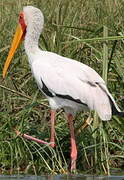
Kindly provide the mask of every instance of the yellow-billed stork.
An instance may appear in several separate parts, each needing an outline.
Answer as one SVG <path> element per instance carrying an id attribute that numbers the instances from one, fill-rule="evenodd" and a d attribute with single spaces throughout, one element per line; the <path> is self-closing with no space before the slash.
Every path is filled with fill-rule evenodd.
<path id="1" fill-rule="evenodd" d="M 31 69 L 33 75 L 36 81 L 38 86 L 41 91 L 47 98 L 51 107 L 51 133 L 50 144 L 53 148 L 55 146 L 54 133 L 54 123 L 55 113 L 57 109 L 63 108 L 67 116 L 68 121 L 70 130 L 71 140 L 71 170 L 77 169 L 76 168 L 77 151 L 74 133 L 73 120 L 74 116 L 77 111 L 81 111 L 86 109 L 96 110 L 99 116 L 103 121 L 110 120 L 113 115 L 118 115 L 124 117 L 124 113 L 120 111 L 120 110 L 112 96 L 108 90 L 103 79 L 99 75 L 95 70 L 84 64 L 68 58 L 59 55 L 55 53 L 41 50 L 38 46 L 38 41 L 43 28 L 44 22 L 44 18 L 42 12 L 37 8 L 31 6 L 27 6 L 23 8 L 23 11 L 19 15 L 19 24 L 17 27 L 15 35 L 3 70 L 3 77 L 5 77 L 6 73 L 16 49 L 22 40 L 24 39 L 24 45 L 25 49 Z M 40 143 L 40 140 L 34 138 L 30 136 L 29 137 L 25 135 L 26 138 L 33 140 L 35 140 Z"/>

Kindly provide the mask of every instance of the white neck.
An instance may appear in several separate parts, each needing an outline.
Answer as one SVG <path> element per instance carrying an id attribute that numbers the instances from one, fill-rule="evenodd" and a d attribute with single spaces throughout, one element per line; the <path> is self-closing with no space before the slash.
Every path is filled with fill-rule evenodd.
<path id="1" fill-rule="evenodd" d="M 36 58 L 32 58 L 37 52 L 38 50 L 39 52 L 38 42 L 40 35 L 42 31 L 44 22 L 44 18 L 41 12 L 41 11 L 36 8 L 31 7 L 27 7 L 23 10 L 25 11 L 26 22 L 27 26 L 25 38 L 24 45 L 27 56 L 28 54 L 29 63 L 32 63 L 33 60 L 31 60 Z"/>
<path id="2" fill-rule="evenodd" d="M 36 28 L 32 26 L 28 26 L 27 29 L 27 30 L 24 43 L 25 50 L 28 56 L 30 56 L 30 54 L 34 54 L 35 52 L 38 48 L 38 42 L 40 34 Z"/>

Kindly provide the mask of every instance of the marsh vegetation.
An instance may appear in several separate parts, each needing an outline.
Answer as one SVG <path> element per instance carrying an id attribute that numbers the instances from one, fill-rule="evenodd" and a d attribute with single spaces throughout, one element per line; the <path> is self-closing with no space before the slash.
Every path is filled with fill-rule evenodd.
<path id="1" fill-rule="evenodd" d="M 70 159 L 70 142 L 69 131 L 66 119 L 63 111 L 61 109 L 56 115 L 56 143 L 57 145 L 55 149 L 26 140 L 21 137 L 16 135 L 15 128 L 22 133 L 26 133 L 49 142 L 50 133 L 49 112 L 50 109 L 47 101 L 38 89 L 34 79 L 31 74 L 23 44 L 21 46 L 15 54 L 13 62 L 10 67 L 8 74 L 5 80 L 2 79 L 2 69 L 7 56 L 10 45 L 18 20 L 18 14 L 22 9 L 23 6 L 30 5 L 36 6 L 43 11 L 45 18 L 44 30 L 39 42 L 39 46 L 44 50 L 51 51 L 76 60 L 86 64 L 95 69 L 105 80 L 109 89 L 119 106 L 124 110 L 124 4 L 123 0 L 107 0 L 103 1 L 89 0 L 41 0 L 1 0 L 0 3 L 0 103 L 0 172 L 9 174 L 16 173 L 26 173 L 37 174 L 46 173 L 55 174 L 68 172 L 68 166 Z M 114 116 L 110 122 L 101 122 L 95 113 L 83 113 L 77 114 L 75 122 L 75 132 L 78 149 L 77 172 L 89 174 L 109 174 L 116 170 L 117 171 L 124 169 L 124 119 Z M 89 127 L 82 129 L 83 123 L 90 114 L 93 120 Z"/>

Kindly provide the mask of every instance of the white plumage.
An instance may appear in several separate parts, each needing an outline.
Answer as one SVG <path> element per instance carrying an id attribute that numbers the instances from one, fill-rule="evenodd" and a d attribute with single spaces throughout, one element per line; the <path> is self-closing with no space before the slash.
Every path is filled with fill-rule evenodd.
<path id="1" fill-rule="evenodd" d="M 79 104 L 73 101 L 71 101 L 67 99 L 63 99 L 56 96 L 56 94 L 64 95 L 68 95 L 72 97 L 73 99 L 77 100 L 77 99 L 88 106 L 85 109 L 89 107 L 90 109 L 95 110 L 97 111 L 99 115 L 102 120 L 109 120 L 111 117 L 112 113 L 111 106 L 109 98 L 109 94 L 104 82 L 102 78 L 92 69 L 86 65 L 83 64 L 65 57 L 60 56 L 54 53 L 42 51 L 39 51 L 38 56 L 31 64 L 31 68 L 34 76 L 40 89 L 42 89 L 42 83 L 41 78 L 49 90 L 55 97 L 47 97 L 50 103 L 52 109 L 63 108 L 69 113 L 69 109 L 71 111 L 70 113 L 75 112 L 79 110 L 83 110 L 84 106 L 80 103 Z"/>
<path id="2" fill-rule="evenodd" d="M 108 90 L 103 79 L 99 75 L 97 72 L 88 66 L 79 62 L 56 54 L 48 51 L 43 51 L 39 49 L 38 44 L 39 37 L 42 31 L 44 22 L 44 18 L 42 12 L 38 9 L 34 7 L 30 6 L 23 7 L 23 11 L 20 15 L 19 23 L 21 24 L 20 36 L 17 32 L 17 37 L 25 36 L 24 44 L 26 53 L 28 57 L 29 63 L 33 74 L 40 89 L 45 95 L 48 99 L 49 103 L 51 107 L 51 139 L 50 137 L 51 146 L 53 147 L 55 146 L 54 135 L 54 125 L 55 111 L 58 109 L 63 108 L 66 112 L 70 130 L 71 138 L 71 170 L 77 169 L 76 168 L 77 151 L 76 144 L 74 134 L 73 121 L 73 117 L 77 111 L 87 110 L 89 109 L 96 110 L 99 116 L 103 120 L 110 120 L 113 114 L 118 115 L 124 117 L 124 113 L 120 111 L 112 96 Z M 13 48 L 14 50 L 18 47 L 16 41 L 17 39 L 15 35 L 3 72 L 3 76 L 5 76 L 7 70 L 13 55 Z M 23 137 L 42 143 L 44 142 L 35 138 L 24 135 Z"/>
<path id="3" fill-rule="evenodd" d="M 25 48 L 33 74 L 40 89 L 42 90 L 42 80 L 51 93 L 56 96 L 52 97 L 47 96 L 49 102 L 52 109 L 64 108 L 66 112 L 74 114 L 75 112 L 83 110 L 84 108 L 87 109 L 96 110 L 102 120 L 110 120 L 112 115 L 112 105 L 116 106 L 117 111 L 120 111 L 111 95 L 110 94 L 102 78 L 98 74 L 98 73 L 88 66 L 76 61 L 56 54 L 51 52 L 45 51 L 41 51 L 38 47 L 38 40 L 41 32 L 43 28 L 44 19 L 42 14 L 40 10 L 30 6 L 26 6 L 28 7 L 24 7 L 24 15 L 27 25 L 27 31 L 25 39 Z M 65 95 L 70 95 L 73 99 L 77 99 L 87 106 L 81 105 L 81 103 L 77 103 L 69 100 L 65 98 L 64 99 L 57 96 L 54 94 Z M 111 98 L 111 103 L 110 101 Z"/>

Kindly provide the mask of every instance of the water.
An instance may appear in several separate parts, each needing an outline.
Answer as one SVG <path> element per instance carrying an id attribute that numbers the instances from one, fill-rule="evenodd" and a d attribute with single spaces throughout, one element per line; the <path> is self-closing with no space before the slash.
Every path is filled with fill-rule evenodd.
<path id="1" fill-rule="evenodd" d="M 18 175 L 20 176 L 15 175 L 11 176 L 7 176 L 1 175 L 0 178 L 0 180 L 124 180 L 124 176 L 95 176 L 79 175 L 61 175 L 51 176 L 52 175 L 45 176 L 29 176 L 25 175 L 27 176 L 23 175 L 25 176 L 21 175 L 22 176 Z"/>

